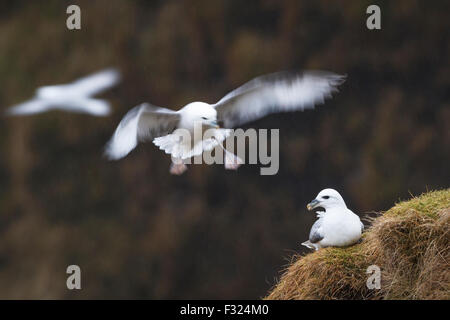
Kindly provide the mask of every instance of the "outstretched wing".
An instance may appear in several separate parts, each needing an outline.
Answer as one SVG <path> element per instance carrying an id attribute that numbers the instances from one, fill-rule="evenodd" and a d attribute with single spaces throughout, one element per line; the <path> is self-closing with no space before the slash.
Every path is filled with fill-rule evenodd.
<path id="1" fill-rule="evenodd" d="M 27 115 L 39 113 L 47 111 L 51 108 L 51 104 L 47 101 L 42 100 L 38 99 L 33 99 L 23 103 L 13 106 L 6 110 L 6 115 Z"/>
<path id="2" fill-rule="evenodd" d="M 112 87 L 118 83 L 120 79 L 120 73 L 115 69 L 110 68 L 90 75 L 82 78 L 64 86 L 66 90 L 70 90 L 71 95 L 85 96 L 86 97 L 95 95 Z"/>
<path id="3" fill-rule="evenodd" d="M 107 116 L 110 112 L 110 106 L 107 101 L 100 99 L 85 98 L 47 99 L 41 99 L 37 98 L 9 108 L 6 112 L 7 115 L 28 115 L 46 112 L 52 110 L 61 110 L 69 112 L 84 113 L 96 116 Z"/>
<path id="4" fill-rule="evenodd" d="M 308 108 L 312 108 L 318 103 L 323 103 L 326 98 L 330 97 L 333 92 L 337 91 L 337 86 L 342 84 L 346 77 L 329 72 L 315 71 L 308 72 L 298 73 L 281 72 L 259 77 L 247 83 L 235 90 L 231 92 L 214 105 L 218 113 L 218 119 L 223 121 L 225 127 L 234 127 L 244 123 L 252 121 L 265 116 L 271 113 L 301 110 Z"/>
<path id="5" fill-rule="evenodd" d="M 179 113 L 168 109 L 156 107 L 145 103 L 131 109 L 124 117 L 119 124 L 113 136 L 106 146 L 105 155 L 111 160 L 116 160 L 125 156 L 136 147 L 137 143 L 151 140 L 154 138 L 171 133 L 178 125 L 180 118 Z"/>

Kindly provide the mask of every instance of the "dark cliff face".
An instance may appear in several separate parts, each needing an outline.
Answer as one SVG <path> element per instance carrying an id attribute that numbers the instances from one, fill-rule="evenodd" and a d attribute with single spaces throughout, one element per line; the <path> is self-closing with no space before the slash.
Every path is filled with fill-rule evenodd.
<path id="1" fill-rule="evenodd" d="M 351 210 L 361 214 L 387 209 L 396 201 L 427 190 L 448 187 L 450 150 L 450 83 L 448 2 L 438 0 L 432 6 L 423 1 L 381 2 L 382 30 L 370 31 L 366 28 L 366 4 L 356 0 L 343 3 L 284 1 L 158 1 L 78 1 L 82 14 L 82 30 L 69 32 L 66 27 L 66 1 L 17 1 L 0 3 L 0 104 L 2 109 L 31 97 L 37 86 L 67 82 L 105 67 L 116 66 L 123 72 L 123 81 L 118 87 L 100 96 L 112 102 L 114 111 L 111 117 L 101 118 L 55 112 L 30 117 L 0 118 L 0 298 L 260 298 L 272 286 L 281 266 L 293 252 L 299 252 L 315 218 L 304 206 L 322 189 L 329 186 L 340 191 Z M 191 101 L 215 102 L 230 90 L 261 74 L 290 69 L 321 69 L 349 75 L 333 99 L 311 111 L 269 116 L 243 128 L 280 128 L 280 169 L 276 176 L 259 176 L 259 165 L 245 165 L 236 172 L 225 171 L 222 166 L 194 165 L 181 177 L 169 176 L 169 158 L 150 143 L 140 146 L 120 162 L 109 162 L 102 158 L 102 149 L 125 112 L 143 101 L 175 109 Z M 76 293 L 66 290 L 66 267 L 71 264 L 80 265 L 83 276 L 83 291 Z"/>

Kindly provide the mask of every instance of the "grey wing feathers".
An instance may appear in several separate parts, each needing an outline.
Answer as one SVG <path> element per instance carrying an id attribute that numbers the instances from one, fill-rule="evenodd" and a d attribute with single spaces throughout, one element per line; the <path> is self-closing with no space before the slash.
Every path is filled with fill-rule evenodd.
<path id="1" fill-rule="evenodd" d="M 325 98 L 330 97 L 333 92 L 337 91 L 337 87 L 345 80 L 345 76 L 334 74 L 329 72 L 315 71 L 311 71 L 301 73 L 281 72 L 259 77 L 247 83 L 228 94 L 214 105 L 218 113 L 218 118 L 224 123 L 225 127 L 231 127 L 263 117 L 271 113 L 278 112 L 285 112 L 313 108 L 315 104 L 324 102 Z"/>
<path id="2" fill-rule="evenodd" d="M 281 81 L 286 80 L 292 79 L 297 76 L 300 76 L 294 72 L 286 71 L 282 71 L 274 73 L 260 76 L 253 79 L 242 85 L 236 89 L 230 92 L 221 99 L 216 105 L 219 105 L 232 98 L 239 95 L 257 88 L 266 85 L 264 84 L 269 84 Z"/>
<path id="3" fill-rule="evenodd" d="M 127 155 L 130 151 L 134 149 L 139 142 L 147 141 L 157 137 L 171 133 L 178 125 L 180 117 L 179 113 L 168 109 L 156 107 L 145 103 L 131 109 L 124 117 L 121 121 L 105 149 L 105 153 L 106 157 L 112 160 L 117 160 Z"/>
<path id="4" fill-rule="evenodd" d="M 176 112 L 172 110 L 164 108 L 158 107 L 153 106 L 149 104 L 145 104 L 140 107 L 143 108 L 139 111 L 141 112 L 138 122 L 138 136 L 140 140 L 151 140 L 156 137 L 166 135 L 173 132 L 177 128 L 180 119 L 180 115 Z"/>
<path id="5" fill-rule="evenodd" d="M 318 219 L 313 225 L 311 229 L 309 237 L 309 241 L 312 243 L 316 243 L 323 239 L 324 237 L 320 232 L 321 225 L 322 223 L 322 219 Z"/>

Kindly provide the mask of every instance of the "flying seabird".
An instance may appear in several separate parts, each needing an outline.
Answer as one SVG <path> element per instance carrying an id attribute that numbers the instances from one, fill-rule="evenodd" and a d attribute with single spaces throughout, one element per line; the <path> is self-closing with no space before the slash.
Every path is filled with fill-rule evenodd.
<path id="1" fill-rule="evenodd" d="M 145 103 L 131 109 L 122 119 L 105 149 L 105 155 L 111 160 L 116 160 L 124 157 L 137 146 L 138 142 L 151 141 L 162 150 L 172 156 L 171 174 L 182 174 L 187 168 L 185 164 L 186 160 L 210 150 L 219 145 L 231 134 L 231 130 L 226 128 L 234 128 L 245 123 L 253 121 L 272 113 L 312 109 L 316 104 L 321 103 L 332 94 L 346 77 L 334 73 L 318 71 L 308 71 L 300 73 L 281 72 L 256 78 L 224 96 L 221 100 L 214 104 L 210 104 L 203 102 L 192 102 L 177 111 L 158 107 Z M 201 138 L 183 139 L 183 134 L 187 131 L 192 134 L 198 126 L 214 130 L 213 138 Z M 243 162 L 240 158 L 225 150 L 225 169 L 236 169 Z M 219 122 L 223 124 L 223 128 L 219 128 Z"/>
<path id="2" fill-rule="evenodd" d="M 35 95 L 32 99 L 9 108 L 5 113 L 9 115 L 27 115 L 45 112 L 51 110 L 61 110 L 71 112 L 85 113 L 97 116 L 107 116 L 110 112 L 110 105 L 106 100 L 91 98 L 93 96 L 116 85 L 120 79 L 120 75 L 118 71 L 114 69 L 107 69 L 82 78 L 68 84 L 64 84 L 40 87 L 36 91 Z"/>
<path id="3" fill-rule="evenodd" d="M 311 229 L 308 241 L 301 243 L 306 247 L 317 250 L 323 247 L 327 247 L 331 246 L 336 247 L 348 246 L 357 242 L 361 237 L 364 227 L 358 215 L 354 214 L 351 210 L 348 209 L 341 195 L 335 189 L 324 189 L 318 194 L 316 198 L 307 205 L 308 210 L 312 210 L 319 207 L 326 209 L 318 214 L 319 219 L 314 223 Z"/>

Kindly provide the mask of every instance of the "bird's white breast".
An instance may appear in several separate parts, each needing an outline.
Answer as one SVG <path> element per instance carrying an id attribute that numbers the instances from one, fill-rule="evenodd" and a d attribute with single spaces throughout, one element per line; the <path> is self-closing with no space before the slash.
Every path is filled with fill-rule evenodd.
<path id="1" fill-rule="evenodd" d="M 334 211 L 332 210 L 323 216 L 323 222 L 322 226 L 324 238 L 319 242 L 323 246 L 347 246 L 353 244 L 359 240 L 361 236 L 361 226 L 359 217 L 349 210 L 344 208 L 345 212 Z"/>

